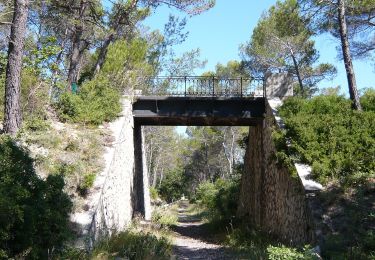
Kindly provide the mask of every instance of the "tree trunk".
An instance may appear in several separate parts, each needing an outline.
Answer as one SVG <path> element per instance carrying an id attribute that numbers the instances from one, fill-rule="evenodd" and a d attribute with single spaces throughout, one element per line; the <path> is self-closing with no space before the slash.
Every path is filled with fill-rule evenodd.
<path id="1" fill-rule="evenodd" d="M 345 7 L 345 0 L 338 0 L 338 12 L 339 30 L 340 34 L 341 44 L 345 66 L 347 77 L 350 97 L 352 101 L 353 108 L 357 110 L 362 110 L 359 98 L 354 70 L 351 56 L 347 32 L 347 27 L 345 13 L 346 12 Z"/>
<path id="2" fill-rule="evenodd" d="M 8 59 L 6 72 L 5 91 L 5 102 L 4 129 L 5 133 L 15 135 L 21 126 L 22 122 L 22 118 L 20 104 L 20 84 L 22 64 L 23 52 L 27 21 L 29 0 L 15 0 L 14 3 L 15 6 L 8 50 Z"/>
<path id="3" fill-rule="evenodd" d="M 53 96 L 53 92 L 56 87 L 58 79 L 59 70 L 59 66 L 63 58 L 64 51 L 65 45 L 67 43 L 63 39 L 60 45 L 60 50 L 56 58 L 55 65 L 56 63 L 56 69 L 55 67 L 52 71 L 52 83 L 49 90 L 49 97 L 52 101 Z M 66 29 L 64 35 L 66 37 L 68 33 L 68 29 Z"/>
<path id="4" fill-rule="evenodd" d="M 108 48 L 113 41 L 114 41 L 116 34 L 118 34 L 119 29 L 121 24 L 121 21 L 127 16 L 129 17 L 130 12 L 131 12 L 135 9 L 138 2 L 138 0 L 132 0 L 132 1 L 129 7 L 124 11 L 118 10 L 117 17 L 116 17 L 111 29 L 112 32 L 108 35 L 104 41 L 103 45 L 100 49 L 98 59 L 93 70 L 93 76 L 97 75 L 101 69 L 105 61 L 106 56 L 108 51 Z"/>
<path id="5" fill-rule="evenodd" d="M 70 60 L 69 68 L 68 73 L 68 84 L 70 89 L 71 89 L 71 85 L 72 83 L 76 83 L 78 80 L 79 75 L 78 74 L 80 65 L 81 57 L 81 47 L 80 47 L 82 40 L 82 35 L 83 31 L 82 27 L 78 26 L 77 26 L 75 31 Z"/>
<path id="6" fill-rule="evenodd" d="M 234 157 L 233 153 L 234 143 L 235 136 L 234 138 L 234 135 L 233 128 L 229 127 L 228 126 L 225 130 L 224 128 L 224 135 L 222 144 L 224 152 L 224 154 L 228 162 L 228 171 L 230 177 L 233 173 Z M 226 142 L 227 136 L 226 134 L 229 129 L 231 130 L 232 134 L 231 146 L 230 149 L 228 147 L 225 142 Z"/>
<path id="7" fill-rule="evenodd" d="M 108 51 L 108 48 L 114 39 L 115 37 L 114 33 L 111 33 L 105 40 L 99 52 L 98 60 L 97 61 L 95 65 L 93 76 L 97 75 L 100 71 L 105 61 L 106 56 Z"/>
<path id="8" fill-rule="evenodd" d="M 157 180 L 159 168 L 160 156 L 157 161 L 155 166 L 154 167 L 153 172 L 153 176 L 152 187 L 154 187 L 155 188 L 157 184 Z"/>
<path id="9" fill-rule="evenodd" d="M 70 61 L 68 73 L 68 84 L 70 91 L 71 89 L 72 83 L 77 83 L 79 79 L 80 68 L 83 57 L 84 51 L 88 48 L 89 44 L 82 39 L 83 34 L 85 29 L 84 22 L 84 18 L 85 12 L 87 5 L 86 1 L 82 0 L 80 6 L 79 14 L 76 18 L 79 22 L 74 29 L 72 48 L 70 57 Z"/>
<path id="10" fill-rule="evenodd" d="M 160 171 L 160 177 L 158 187 L 160 187 L 164 177 L 163 167 Z"/>
<path id="11" fill-rule="evenodd" d="M 290 48 L 290 51 L 293 62 L 295 69 L 295 70 L 300 87 L 300 89 L 303 96 L 305 91 L 302 79 L 300 73 L 298 63 L 295 56 L 292 48 Z"/>

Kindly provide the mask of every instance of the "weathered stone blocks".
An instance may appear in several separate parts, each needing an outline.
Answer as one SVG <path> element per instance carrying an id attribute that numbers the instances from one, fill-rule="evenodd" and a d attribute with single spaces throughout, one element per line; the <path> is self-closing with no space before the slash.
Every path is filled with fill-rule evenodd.
<path id="1" fill-rule="evenodd" d="M 273 235 L 287 244 L 296 245 L 304 244 L 312 241 L 313 237 L 313 231 L 303 185 L 297 174 L 291 173 L 288 167 L 279 164 L 276 159 L 275 155 L 276 151 L 272 136 L 272 129 L 277 126 L 276 121 L 271 108 L 267 102 L 266 107 L 265 119 L 261 125 L 250 127 L 249 132 L 249 142 L 245 157 L 245 170 L 241 181 L 240 204 L 238 210 L 238 216 L 246 221 L 254 227 L 272 235 Z"/>

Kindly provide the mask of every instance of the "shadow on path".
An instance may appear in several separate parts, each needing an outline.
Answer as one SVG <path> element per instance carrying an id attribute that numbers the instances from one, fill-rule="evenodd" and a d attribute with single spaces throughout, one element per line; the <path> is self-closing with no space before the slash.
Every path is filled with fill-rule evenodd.
<path id="1" fill-rule="evenodd" d="M 181 201 L 178 216 L 178 224 L 172 227 L 175 235 L 173 248 L 174 254 L 177 259 L 238 259 L 232 251 L 222 245 L 216 244 L 213 237 L 210 233 L 207 224 L 203 223 L 199 215 L 190 215 L 187 211 L 189 204 L 187 201 Z"/>

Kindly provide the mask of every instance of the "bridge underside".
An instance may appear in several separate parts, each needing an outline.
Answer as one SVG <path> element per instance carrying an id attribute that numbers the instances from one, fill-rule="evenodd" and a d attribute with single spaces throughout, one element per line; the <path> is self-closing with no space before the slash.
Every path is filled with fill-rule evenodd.
<path id="1" fill-rule="evenodd" d="M 180 125 L 195 126 L 250 126 L 259 124 L 264 120 L 265 106 L 265 99 L 262 97 L 251 98 L 227 97 L 140 97 L 133 103 L 133 112 L 135 124 L 142 125 L 171 125 L 176 126 Z"/>

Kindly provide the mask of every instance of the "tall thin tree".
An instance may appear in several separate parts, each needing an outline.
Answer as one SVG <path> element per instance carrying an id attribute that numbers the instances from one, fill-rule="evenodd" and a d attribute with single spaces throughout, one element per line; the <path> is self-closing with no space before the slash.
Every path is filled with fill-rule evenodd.
<path id="1" fill-rule="evenodd" d="M 20 87 L 22 63 L 23 52 L 27 21 L 29 5 L 29 0 L 14 0 L 14 11 L 11 29 L 8 51 L 8 58 L 6 71 L 5 90 L 5 105 L 4 128 L 4 132 L 13 135 L 15 135 L 21 126 L 22 122 L 22 119 L 20 103 Z"/>
<path id="2" fill-rule="evenodd" d="M 350 49 L 349 47 L 348 32 L 346 20 L 346 13 L 345 0 L 338 0 L 337 4 L 338 12 L 339 31 L 340 35 L 341 45 L 343 56 L 347 77 L 350 97 L 353 103 L 353 108 L 357 110 L 362 110 L 359 98 L 354 70 L 352 60 Z"/>
<path id="3" fill-rule="evenodd" d="M 304 14 L 305 19 L 316 32 L 321 33 L 330 32 L 332 35 L 340 40 L 340 46 L 346 71 L 348 87 L 354 110 L 362 110 L 360 103 L 357 87 L 350 46 L 349 41 L 349 33 L 352 35 L 355 31 L 356 26 L 353 26 L 356 22 L 348 13 L 355 13 L 359 10 L 355 10 L 355 8 L 364 5 L 366 1 L 336 0 L 298 0 L 299 3 Z M 367 1 L 367 4 L 371 3 L 372 1 Z M 347 17 L 351 17 L 351 19 L 347 19 Z"/>

